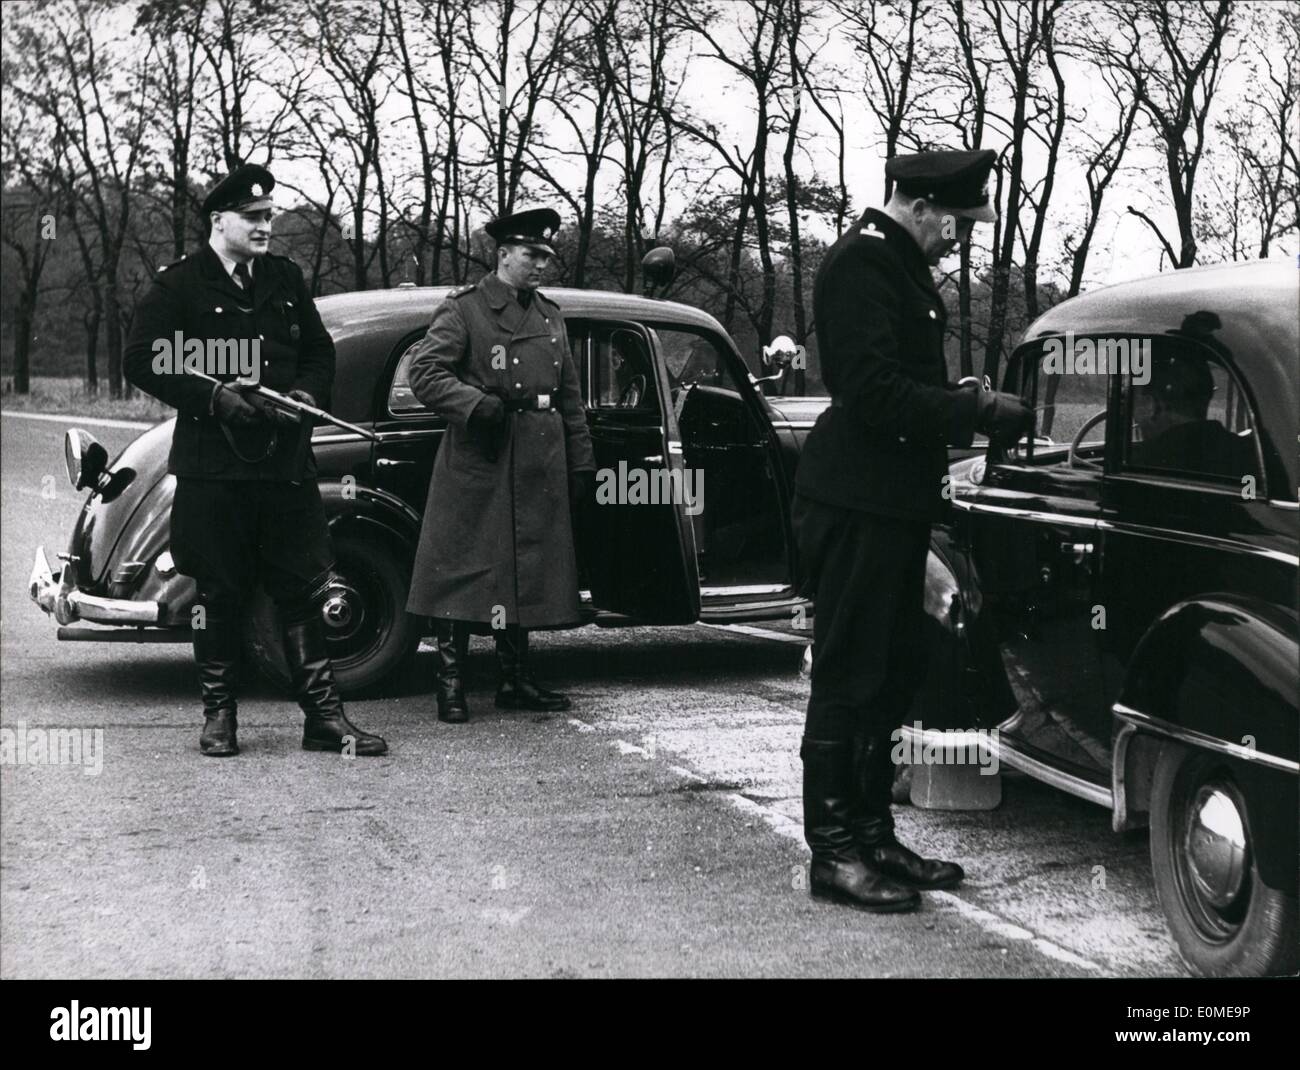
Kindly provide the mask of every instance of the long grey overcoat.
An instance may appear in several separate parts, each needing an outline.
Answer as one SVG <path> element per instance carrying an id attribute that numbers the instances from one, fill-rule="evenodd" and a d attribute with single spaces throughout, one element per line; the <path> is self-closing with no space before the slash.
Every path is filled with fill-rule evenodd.
<path id="1" fill-rule="evenodd" d="M 570 473 L 596 469 L 579 384 L 559 306 L 537 291 L 527 311 L 495 273 L 475 284 L 452 292 L 437 306 L 428 330 L 411 361 L 409 379 L 414 394 L 449 422 L 434 463 L 407 608 L 416 614 L 492 624 L 517 624 L 526 628 L 578 623 L 580 607 L 568 488 Z M 510 412 L 494 448 L 468 429 L 469 416 L 488 391 L 516 402 L 546 394 L 550 408 Z"/>

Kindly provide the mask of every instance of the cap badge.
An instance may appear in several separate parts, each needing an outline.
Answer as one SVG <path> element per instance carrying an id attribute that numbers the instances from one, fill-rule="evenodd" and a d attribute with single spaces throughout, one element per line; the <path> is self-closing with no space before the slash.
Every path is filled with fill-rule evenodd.
<path id="1" fill-rule="evenodd" d="M 259 197 L 263 196 L 263 190 L 261 185 L 257 183 L 252 183 L 250 186 L 250 192 L 253 197 Z"/>

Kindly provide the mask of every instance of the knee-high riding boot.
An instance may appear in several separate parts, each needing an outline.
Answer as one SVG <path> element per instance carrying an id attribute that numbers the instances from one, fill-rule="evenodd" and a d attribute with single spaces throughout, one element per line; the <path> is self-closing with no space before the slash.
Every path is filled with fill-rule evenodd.
<path id="1" fill-rule="evenodd" d="M 386 742 L 379 736 L 364 732 L 351 723 L 346 716 L 328 655 L 323 622 L 317 616 L 307 621 L 287 624 L 285 628 L 285 649 L 294 691 L 305 717 L 302 745 L 304 750 L 344 752 L 359 756 L 381 755 L 387 752 Z"/>
<path id="2" fill-rule="evenodd" d="M 193 636 L 194 653 L 199 675 L 205 722 L 200 738 L 201 754 L 216 757 L 234 756 L 239 753 L 237 738 L 237 679 L 239 667 L 240 639 L 236 616 L 224 614 L 207 606 L 204 618 L 204 627 L 194 629 Z"/>
<path id="3" fill-rule="evenodd" d="M 556 712 L 570 709 L 569 698 L 562 693 L 544 688 L 537 683 L 528 667 L 528 632 L 514 624 L 495 632 L 496 649 L 500 668 L 500 681 L 495 704 L 500 708 Z"/>
<path id="4" fill-rule="evenodd" d="M 464 693 L 464 676 L 468 645 L 468 628 L 464 623 L 438 618 L 430 618 L 433 626 L 438 661 L 435 682 L 438 720 L 450 723 L 463 723 L 470 720 Z"/>
<path id="5" fill-rule="evenodd" d="M 827 899 L 872 912 L 897 912 L 915 909 L 920 896 L 913 890 L 895 881 L 863 861 L 855 844 L 852 826 L 854 813 L 853 744 L 849 741 L 821 741 L 804 737 L 800 753 L 804 766 L 803 790 L 805 835 L 812 852 L 810 891 L 815 898 Z"/>

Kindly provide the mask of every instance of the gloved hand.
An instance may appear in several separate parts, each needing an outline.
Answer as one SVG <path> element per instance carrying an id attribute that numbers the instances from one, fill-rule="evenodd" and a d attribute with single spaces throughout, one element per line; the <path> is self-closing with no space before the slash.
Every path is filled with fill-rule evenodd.
<path id="1" fill-rule="evenodd" d="M 264 410 L 253 404 L 234 386 L 223 386 L 215 388 L 215 396 L 213 400 L 213 411 L 217 418 L 228 425 L 234 427 L 250 426 L 265 423 L 268 418 Z"/>
<path id="2" fill-rule="evenodd" d="M 569 480 L 569 494 L 571 506 L 575 507 L 593 497 L 596 485 L 596 473 L 587 469 L 570 473 Z"/>
<path id="3" fill-rule="evenodd" d="M 468 423 L 471 431 L 482 431 L 489 432 L 501 426 L 505 419 L 506 413 L 505 405 L 500 398 L 492 394 L 486 394 L 469 414 Z"/>
<path id="4" fill-rule="evenodd" d="M 1034 413 L 1017 396 L 1009 393 L 980 389 L 977 394 L 978 402 L 975 428 L 984 433 L 992 440 L 1017 442 L 1022 435 L 1033 431 Z"/>
<path id="5" fill-rule="evenodd" d="M 293 389 L 286 392 L 286 396 L 303 404 L 309 405 L 313 407 L 318 407 L 315 398 L 307 391 L 300 389 Z"/>

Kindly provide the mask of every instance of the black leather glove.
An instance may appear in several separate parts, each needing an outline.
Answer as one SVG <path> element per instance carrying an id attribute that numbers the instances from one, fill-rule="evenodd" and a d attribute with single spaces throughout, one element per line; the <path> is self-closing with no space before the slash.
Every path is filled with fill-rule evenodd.
<path id="1" fill-rule="evenodd" d="M 467 423 L 467 428 L 471 435 L 480 445 L 485 457 L 491 462 L 495 463 L 499 456 L 503 431 L 507 414 L 503 401 L 494 394 L 486 394 L 470 413 Z"/>
<path id="2" fill-rule="evenodd" d="M 265 423 L 267 419 L 265 412 L 260 408 L 252 404 L 234 387 L 220 386 L 215 389 L 212 410 L 219 420 L 232 427 L 250 426 Z"/>
<path id="3" fill-rule="evenodd" d="M 504 422 L 506 415 L 505 405 L 500 398 L 492 394 L 486 394 L 471 412 L 468 421 L 470 429 L 474 431 L 492 431 L 499 427 Z"/>
<path id="4" fill-rule="evenodd" d="M 587 469 L 570 473 L 569 480 L 569 493 L 571 506 L 575 507 L 592 498 L 594 494 L 596 483 L 596 473 Z"/>
<path id="5" fill-rule="evenodd" d="M 1017 442 L 1021 436 L 1032 431 L 1035 414 L 1014 394 L 989 390 L 978 390 L 978 405 L 976 416 L 976 428 L 993 440 Z"/>
<path id="6" fill-rule="evenodd" d="M 315 398 L 308 392 L 301 389 L 293 389 L 286 392 L 286 396 L 303 404 L 318 407 Z"/>

